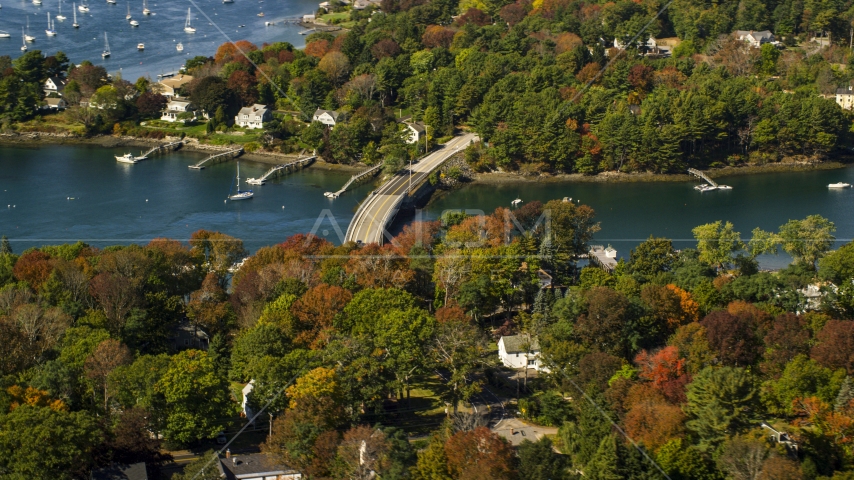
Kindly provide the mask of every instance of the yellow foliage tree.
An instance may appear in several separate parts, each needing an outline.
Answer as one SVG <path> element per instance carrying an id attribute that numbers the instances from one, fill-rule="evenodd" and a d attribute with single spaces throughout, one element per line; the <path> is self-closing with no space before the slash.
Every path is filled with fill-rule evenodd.
<path id="1" fill-rule="evenodd" d="M 27 405 L 39 407 L 46 407 L 56 411 L 68 411 L 68 406 L 62 400 L 56 399 L 51 399 L 48 392 L 31 387 L 24 388 L 18 385 L 14 385 L 6 389 L 11 397 L 10 411 L 15 409 L 19 406 L 23 405 Z"/>

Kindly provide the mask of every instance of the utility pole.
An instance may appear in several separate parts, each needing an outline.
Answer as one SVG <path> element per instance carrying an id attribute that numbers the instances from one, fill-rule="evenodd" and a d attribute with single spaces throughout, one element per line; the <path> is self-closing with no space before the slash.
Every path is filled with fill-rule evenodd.
<path id="1" fill-rule="evenodd" d="M 271 412 L 268 412 L 268 413 L 270 417 L 269 427 L 269 431 L 268 438 L 271 438 L 272 434 L 272 428 L 273 416 Z"/>

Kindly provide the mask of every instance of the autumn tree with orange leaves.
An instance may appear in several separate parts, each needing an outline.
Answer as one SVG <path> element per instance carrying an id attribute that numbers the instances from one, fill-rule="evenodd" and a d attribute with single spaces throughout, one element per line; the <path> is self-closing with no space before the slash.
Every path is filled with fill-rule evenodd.
<path id="1" fill-rule="evenodd" d="M 445 445 L 445 454 L 447 458 L 448 469 L 455 480 L 510 480 L 515 478 L 514 455 L 513 449 L 508 442 L 485 427 L 479 427 L 474 430 L 466 432 L 459 432 L 448 439 Z"/>

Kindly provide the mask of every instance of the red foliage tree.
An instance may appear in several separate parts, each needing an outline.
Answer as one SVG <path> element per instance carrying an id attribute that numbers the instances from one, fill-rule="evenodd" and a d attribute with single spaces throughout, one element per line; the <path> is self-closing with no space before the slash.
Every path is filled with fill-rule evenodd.
<path id="1" fill-rule="evenodd" d="M 20 281 L 25 281 L 37 291 L 49 277 L 54 267 L 54 260 L 47 254 L 37 250 L 34 250 L 21 256 L 14 265 L 13 272 L 14 277 Z"/>
<path id="2" fill-rule="evenodd" d="M 153 117 L 158 116 L 165 107 L 167 103 L 167 100 L 165 96 L 152 92 L 146 91 L 139 96 L 136 100 L 137 109 L 142 116 L 147 117 Z"/>
<path id="3" fill-rule="evenodd" d="M 466 432 L 459 432 L 449 438 L 445 445 L 445 453 L 447 458 L 448 468 L 454 478 L 458 480 L 507 480 L 515 478 L 514 461 L 515 454 L 508 442 L 484 427 L 479 427 L 474 430 Z"/>
<path id="4" fill-rule="evenodd" d="M 829 320 L 816 336 L 818 344 L 812 348 L 811 357 L 822 365 L 831 368 L 845 368 L 850 376 L 854 373 L 854 321 L 846 320 Z"/>
<path id="5" fill-rule="evenodd" d="M 308 55 L 319 59 L 326 55 L 330 50 L 330 41 L 323 39 L 319 39 L 307 44 L 304 50 L 304 52 Z"/>
<path id="6" fill-rule="evenodd" d="M 724 311 L 715 311 L 706 316 L 700 323 L 705 328 L 709 345 L 720 363 L 730 366 L 748 366 L 754 363 L 762 354 L 762 346 L 756 335 L 754 325 L 750 318 L 745 316 L 736 316 Z"/>
<path id="7" fill-rule="evenodd" d="M 503 6 L 499 12 L 499 16 L 511 27 L 520 22 L 527 14 L 526 8 L 516 3 Z"/>
<path id="8" fill-rule="evenodd" d="M 576 74 L 576 78 L 580 83 L 585 84 L 594 80 L 598 74 L 601 69 L 601 67 L 598 63 L 592 62 L 587 64 Z"/>
<path id="9" fill-rule="evenodd" d="M 278 246 L 282 249 L 295 252 L 301 255 L 321 255 L 326 254 L 334 247 L 331 242 L 312 234 L 303 234 L 301 233 L 291 236 Z"/>
<path id="10" fill-rule="evenodd" d="M 464 310 L 455 303 L 451 302 L 446 306 L 441 307 L 436 310 L 435 315 L 437 322 L 444 323 L 451 321 L 468 321 L 469 319 Z"/>
<path id="11" fill-rule="evenodd" d="M 425 32 L 422 36 L 422 43 L 429 48 L 440 47 L 449 48 L 454 36 L 454 31 L 442 26 L 435 25 L 431 25 L 426 28 Z"/>
<path id="12" fill-rule="evenodd" d="M 391 243 L 381 247 L 376 244 L 369 244 L 350 253 L 350 259 L 345 267 L 348 274 L 353 275 L 359 285 L 365 288 L 385 288 L 392 287 L 402 289 L 413 279 L 414 273 L 409 267 L 409 259 L 399 254 Z"/>
<path id="13" fill-rule="evenodd" d="M 655 70 L 651 67 L 640 64 L 635 64 L 629 71 L 628 77 L 627 79 L 634 89 L 641 92 L 646 92 L 651 89 L 653 82 L 653 74 Z"/>
<path id="14" fill-rule="evenodd" d="M 243 70 L 235 70 L 229 77 L 227 83 L 227 87 L 236 93 L 240 98 L 244 105 L 251 105 L 257 102 L 258 96 L 257 83 L 254 76 Z"/>
<path id="15" fill-rule="evenodd" d="M 690 381 L 690 376 L 687 371 L 684 358 L 680 358 L 677 347 L 669 346 L 664 348 L 653 354 L 649 354 L 645 349 L 636 356 L 635 362 L 640 369 L 639 377 L 651 381 L 654 387 L 660 391 L 666 399 L 674 403 L 681 403 L 685 401 L 685 387 Z"/>
<path id="16" fill-rule="evenodd" d="M 330 286 L 323 283 L 309 290 L 291 306 L 291 313 L 295 316 L 299 323 L 298 327 L 301 331 L 295 339 L 295 343 L 309 346 L 313 348 L 318 348 L 325 344 L 333 328 L 333 320 L 337 314 L 341 312 L 353 296 L 349 291 L 337 286 Z"/>
<path id="17" fill-rule="evenodd" d="M 409 254 L 412 248 L 417 245 L 430 252 L 436 240 L 436 236 L 440 229 L 440 221 L 434 221 L 432 222 L 414 222 L 405 226 L 400 234 L 397 235 L 391 243 L 401 255 L 405 255 Z"/>
<path id="18" fill-rule="evenodd" d="M 685 416 L 680 407 L 652 399 L 646 399 L 633 405 L 624 418 L 625 429 L 629 437 L 642 444 L 649 450 L 653 452 L 671 440 L 684 437 L 684 424 Z"/>
<path id="19" fill-rule="evenodd" d="M 807 323 L 804 317 L 789 313 L 776 317 L 764 340 L 765 346 L 765 361 L 762 368 L 773 374 L 781 372 L 786 364 L 799 354 L 808 354 L 810 335 L 807 329 Z"/>
<path id="20" fill-rule="evenodd" d="M 377 60 L 387 57 L 393 57 L 399 54 L 401 50 L 398 44 L 393 39 L 384 39 L 379 41 L 371 47 L 371 52 Z"/>

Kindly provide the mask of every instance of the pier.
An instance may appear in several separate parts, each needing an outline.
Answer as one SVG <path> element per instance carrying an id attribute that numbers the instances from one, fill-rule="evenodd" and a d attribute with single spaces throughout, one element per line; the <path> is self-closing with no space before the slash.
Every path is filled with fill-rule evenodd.
<path id="1" fill-rule="evenodd" d="M 379 164 L 364 171 L 353 175 L 344 185 L 342 188 L 335 192 L 328 192 L 324 193 L 325 197 L 334 199 L 337 198 L 347 190 L 351 186 L 355 183 L 362 180 L 367 177 L 378 172 L 382 168 L 382 163 Z"/>
<path id="2" fill-rule="evenodd" d="M 161 152 L 166 151 L 174 151 L 183 146 L 184 142 L 182 141 L 177 141 L 166 144 L 153 147 L 141 155 L 143 157 L 147 157 L 152 154 Z"/>
<path id="3" fill-rule="evenodd" d="M 265 174 L 258 178 L 247 178 L 246 183 L 253 185 L 264 185 L 265 182 L 272 177 L 279 176 L 280 174 L 287 173 L 301 169 L 311 164 L 316 159 L 316 155 L 312 155 L 286 164 L 277 165 L 269 169 Z"/>
<path id="4" fill-rule="evenodd" d="M 591 245 L 590 249 L 587 256 L 590 262 L 599 266 L 608 273 L 613 273 L 618 264 L 617 255 L 617 251 L 610 246 L 606 247 L 599 245 Z"/>
<path id="5" fill-rule="evenodd" d="M 209 164 L 213 164 L 232 159 L 241 155 L 245 152 L 242 147 L 234 150 L 214 154 L 193 165 L 189 165 L 188 168 L 199 170 L 204 169 Z"/>
<path id="6" fill-rule="evenodd" d="M 697 190 L 702 192 L 714 190 L 731 190 L 733 187 L 726 185 L 720 185 L 706 175 L 702 172 L 693 168 L 689 168 L 687 172 L 707 182 L 707 184 L 701 184 L 694 187 Z"/>

